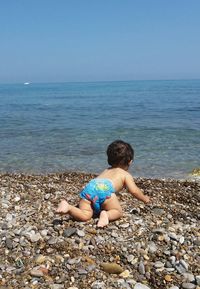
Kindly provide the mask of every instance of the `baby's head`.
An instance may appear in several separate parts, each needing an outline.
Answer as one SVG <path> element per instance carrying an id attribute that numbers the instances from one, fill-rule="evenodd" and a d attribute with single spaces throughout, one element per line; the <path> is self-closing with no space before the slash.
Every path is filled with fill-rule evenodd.
<path id="1" fill-rule="evenodd" d="M 110 165 L 113 167 L 115 167 L 128 168 L 130 164 L 134 157 L 134 151 L 130 144 L 127 143 L 121 140 L 116 140 L 109 145 L 107 149 L 108 163 Z"/>

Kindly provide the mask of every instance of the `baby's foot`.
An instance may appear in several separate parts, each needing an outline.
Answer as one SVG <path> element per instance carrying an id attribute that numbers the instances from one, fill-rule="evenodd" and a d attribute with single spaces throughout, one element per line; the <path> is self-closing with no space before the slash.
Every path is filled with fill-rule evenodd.
<path id="1" fill-rule="evenodd" d="M 106 211 L 102 211 L 100 214 L 100 216 L 99 220 L 97 224 L 97 227 L 104 227 L 108 225 L 109 223 L 109 221 L 108 216 Z"/>
<path id="2" fill-rule="evenodd" d="M 70 207 L 70 206 L 66 200 L 62 200 L 58 206 L 57 211 L 56 209 L 56 213 L 61 213 L 65 214 L 69 211 Z"/>

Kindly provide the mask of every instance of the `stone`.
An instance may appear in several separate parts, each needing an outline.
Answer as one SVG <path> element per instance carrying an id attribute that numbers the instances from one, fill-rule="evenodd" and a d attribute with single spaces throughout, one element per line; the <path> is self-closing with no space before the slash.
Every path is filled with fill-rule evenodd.
<path id="1" fill-rule="evenodd" d="M 78 270 L 78 274 L 81 275 L 85 275 L 89 273 L 85 270 L 86 269 L 81 268 L 79 269 Z"/>
<path id="2" fill-rule="evenodd" d="M 70 227 L 66 229 L 65 229 L 63 233 L 64 238 L 65 237 L 69 237 L 75 234 L 77 230 L 75 227 Z"/>
<path id="3" fill-rule="evenodd" d="M 181 258 L 180 263 L 186 270 L 187 272 L 189 265 L 182 259 Z"/>
<path id="4" fill-rule="evenodd" d="M 150 242 L 148 245 L 148 251 L 151 253 L 155 253 L 157 250 L 158 249 L 155 243 L 154 242 Z"/>
<path id="5" fill-rule="evenodd" d="M 79 237 L 84 237 L 85 236 L 85 232 L 82 230 L 77 230 L 77 232 L 76 232 Z"/>
<path id="6" fill-rule="evenodd" d="M 165 281 L 170 282 L 173 280 L 171 275 L 165 275 L 164 277 Z"/>
<path id="7" fill-rule="evenodd" d="M 134 287 L 134 289 L 149 289 L 151 288 L 141 283 L 136 283 Z"/>
<path id="8" fill-rule="evenodd" d="M 42 271 L 37 269 L 33 269 L 30 271 L 30 275 L 34 277 L 43 277 L 44 275 Z"/>
<path id="9" fill-rule="evenodd" d="M 185 289 L 195 289 L 196 287 L 196 285 L 192 283 L 189 283 L 185 282 L 183 283 L 182 284 L 182 288 Z"/>
<path id="10" fill-rule="evenodd" d="M 64 289 L 64 287 L 65 289 L 64 284 L 51 284 L 50 287 L 50 289 Z"/>
<path id="11" fill-rule="evenodd" d="M 11 250 L 12 248 L 13 250 L 13 242 L 10 238 L 6 238 L 6 239 L 5 243 L 7 248 Z"/>
<path id="12" fill-rule="evenodd" d="M 199 285 L 200 287 L 200 275 L 197 275 L 196 277 L 196 281 L 197 285 Z"/>
<path id="13" fill-rule="evenodd" d="M 181 266 L 183 265 L 179 263 L 175 265 L 175 267 L 178 273 L 181 274 L 185 273 L 186 271 L 185 267 L 183 266 Z"/>
<path id="14" fill-rule="evenodd" d="M 98 281 L 98 280 L 94 282 L 91 284 L 91 289 L 106 289 L 105 284 L 103 281 Z"/>
<path id="15" fill-rule="evenodd" d="M 195 281 L 195 278 L 193 274 L 189 273 L 183 273 L 183 278 L 185 282 L 190 282 L 188 283 L 193 282 Z"/>
<path id="16" fill-rule="evenodd" d="M 160 268 L 164 267 L 164 263 L 160 262 L 162 261 L 158 261 L 154 263 L 154 267 L 159 268 Z"/>
<path id="17" fill-rule="evenodd" d="M 130 271 L 128 270 L 126 270 L 122 272 L 119 276 L 123 278 L 127 278 L 130 277 Z"/>
<path id="18" fill-rule="evenodd" d="M 134 259 L 135 258 L 134 255 L 128 255 L 127 260 L 130 264 Z"/>
<path id="19" fill-rule="evenodd" d="M 47 257 L 43 255 L 38 255 L 35 259 L 35 263 L 37 264 L 41 264 L 47 260 Z"/>
<path id="20" fill-rule="evenodd" d="M 145 275 L 145 268 L 144 263 L 140 261 L 139 265 L 138 266 L 138 270 L 140 274 Z"/>
<path id="21" fill-rule="evenodd" d="M 124 223 L 119 226 L 122 228 L 127 228 L 131 225 L 128 223 Z"/>
<path id="22" fill-rule="evenodd" d="M 164 214 L 165 213 L 164 209 L 160 208 L 156 208 L 156 207 L 152 209 L 152 212 L 156 215 L 160 216 Z"/>
<path id="23" fill-rule="evenodd" d="M 41 237 L 40 233 L 36 233 L 34 232 L 30 234 L 30 239 L 32 243 L 38 242 L 41 238 Z"/>
<path id="24" fill-rule="evenodd" d="M 119 274 L 123 272 L 124 270 L 121 266 L 115 263 L 101 263 L 101 265 L 104 271 L 108 273 L 115 274 Z"/>
<path id="25" fill-rule="evenodd" d="M 64 220 L 58 219 L 54 219 L 52 223 L 54 227 L 55 226 L 62 225 L 63 221 Z"/>

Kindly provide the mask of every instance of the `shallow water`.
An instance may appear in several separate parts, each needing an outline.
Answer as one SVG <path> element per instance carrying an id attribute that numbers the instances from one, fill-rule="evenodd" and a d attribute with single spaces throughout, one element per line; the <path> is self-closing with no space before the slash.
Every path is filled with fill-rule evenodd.
<path id="1" fill-rule="evenodd" d="M 181 81 L 140 81 L 118 82 L 70 83 L 32 84 L 26 85 L 20 84 L 0 85 L 0 171 L 38 173 L 54 172 L 68 170 L 76 170 L 90 172 L 99 172 L 107 165 L 105 152 L 108 144 L 116 139 L 122 139 L 132 144 L 135 150 L 135 159 L 134 164 L 130 169 L 135 176 L 184 178 L 195 168 L 200 167 L 200 80 L 183 80 Z"/>

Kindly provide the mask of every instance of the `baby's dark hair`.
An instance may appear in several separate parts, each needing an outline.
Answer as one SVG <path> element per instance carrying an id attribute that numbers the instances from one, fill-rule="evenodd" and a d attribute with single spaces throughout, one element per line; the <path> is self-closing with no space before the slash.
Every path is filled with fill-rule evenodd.
<path id="1" fill-rule="evenodd" d="M 125 142 L 121 140 L 116 140 L 109 145 L 107 149 L 108 163 L 109 165 L 114 166 L 128 166 L 130 161 L 133 160 L 134 156 L 134 151 L 130 144 Z"/>

